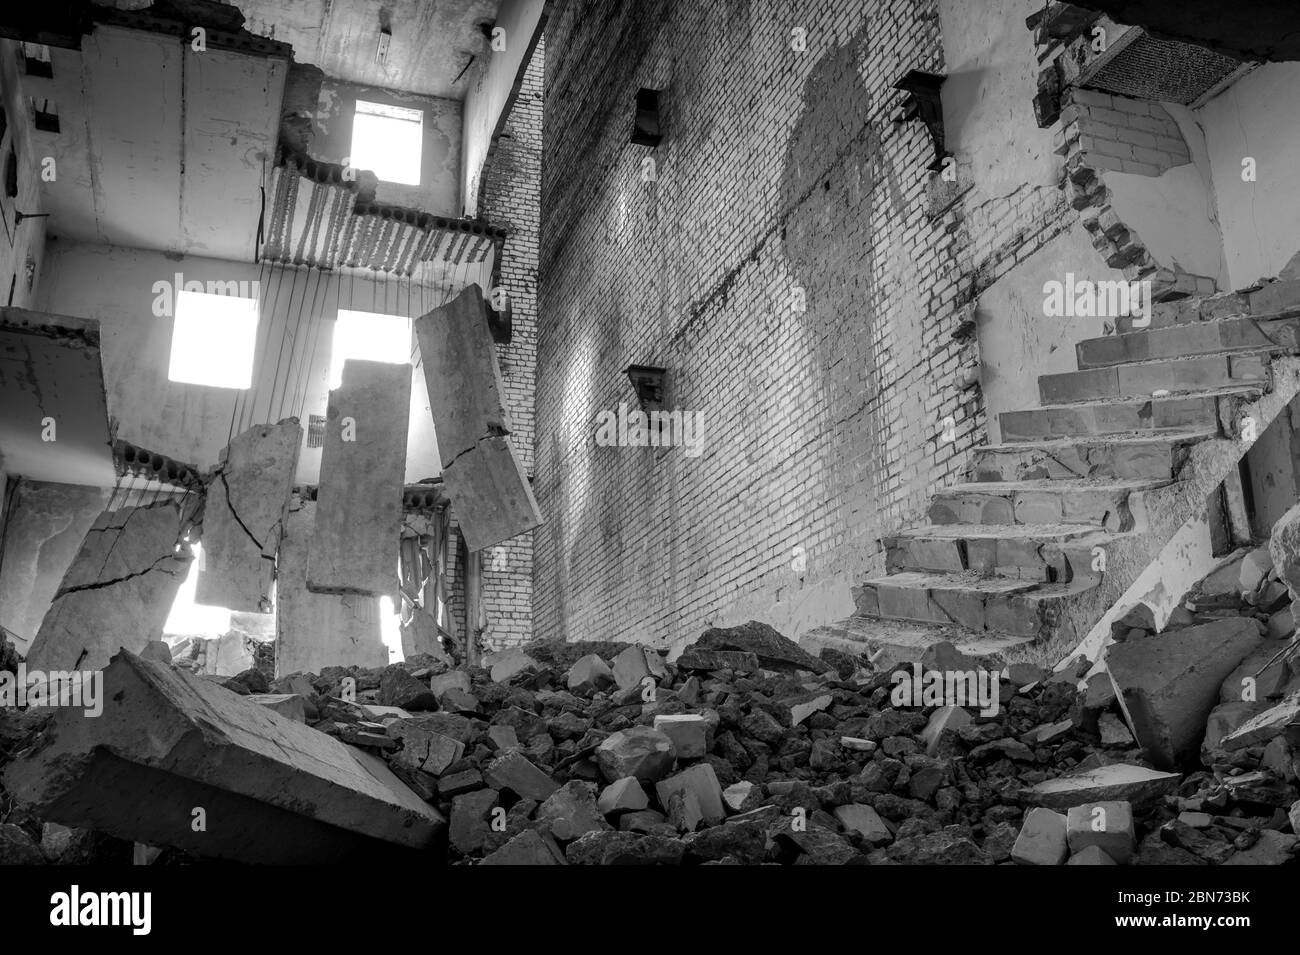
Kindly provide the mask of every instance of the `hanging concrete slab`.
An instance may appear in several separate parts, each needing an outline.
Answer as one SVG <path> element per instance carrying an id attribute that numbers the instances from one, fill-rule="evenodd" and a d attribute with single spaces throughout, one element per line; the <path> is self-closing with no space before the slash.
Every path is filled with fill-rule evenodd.
<path id="1" fill-rule="evenodd" d="M 523 469 L 509 438 L 510 423 L 503 399 L 503 386 L 480 287 L 472 285 L 450 302 L 417 319 L 415 324 L 448 496 L 471 551 L 476 551 L 528 531 L 542 523 L 540 512 Z"/>
<path id="2" fill-rule="evenodd" d="M 370 596 L 311 593 L 306 584 L 307 561 L 317 504 L 296 500 L 290 509 L 279 551 L 277 574 L 277 626 L 276 673 L 282 676 L 297 672 L 319 672 L 327 666 L 358 666 L 369 668 L 386 666 L 390 661 L 380 633 L 378 599 Z"/>
<path id="3" fill-rule="evenodd" d="M 223 460 L 208 483 L 202 530 L 203 560 L 197 583 L 195 602 L 240 611 L 269 613 L 275 576 L 275 553 L 289 503 L 303 434 L 297 418 L 286 418 L 274 425 L 256 425 L 234 438 L 226 449 Z"/>
<path id="4" fill-rule="evenodd" d="M 192 558 L 189 546 L 179 541 L 182 511 L 175 501 L 105 511 L 95 521 L 69 567 L 34 640 L 26 661 L 31 669 L 95 669 L 105 666 L 120 647 L 137 652 L 151 641 L 161 639 L 163 627 Z"/>
<path id="5" fill-rule="evenodd" d="M 397 598 L 399 541 L 409 415 L 411 371 L 407 364 L 349 360 L 344 363 L 341 387 L 330 391 L 314 529 L 309 554 L 306 586 L 317 593 L 387 595 Z"/>
<path id="6" fill-rule="evenodd" d="M 9 766 L 3 777 L 6 790 L 42 818 L 157 846 L 171 846 L 213 858 L 265 864 L 305 864 L 367 861 L 396 852 L 429 848 L 446 826 L 443 817 L 400 782 L 382 761 L 204 679 L 121 652 L 104 672 L 103 714 L 88 718 L 80 708 L 62 708 L 35 748 Z"/>

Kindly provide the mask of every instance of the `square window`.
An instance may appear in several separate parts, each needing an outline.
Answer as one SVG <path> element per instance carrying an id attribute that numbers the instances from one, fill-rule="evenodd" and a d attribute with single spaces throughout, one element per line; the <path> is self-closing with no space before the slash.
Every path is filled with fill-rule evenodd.
<path id="1" fill-rule="evenodd" d="M 258 303 L 256 299 L 181 290 L 177 295 L 169 370 L 169 381 L 226 388 L 245 389 L 251 387 L 258 318 Z"/>
<path id="2" fill-rule="evenodd" d="M 349 162 L 352 168 L 373 171 L 380 180 L 409 185 L 420 185 L 423 111 L 357 100 L 354 118 Z"/>
<path id="3" fill-rule="evenodd" d="M 409 364 L 411 353 L 411 330 L 408 318 L 377 313 L 340 309 L 333 333 L 331 356 L 330 389 L 338 388 L 341 383 L 344 362 L 348 359 L 376 361 L 400 364 Z"/>

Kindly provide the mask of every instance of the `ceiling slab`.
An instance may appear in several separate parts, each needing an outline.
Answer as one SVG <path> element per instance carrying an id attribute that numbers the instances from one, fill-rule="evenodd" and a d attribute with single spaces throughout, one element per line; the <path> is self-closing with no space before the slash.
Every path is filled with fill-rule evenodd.
<path id="1" fill-rule="evenodd" d="M 265 0 L 234 0 L 246 18 L 245 30 L 292 45 L 295 61 L 315 65 L 329 76 L 342 81 L 458 100 L 464 99 L 471 80 L 471 70 L 487 53 L 487 39 L 478 25 L 495 23 L 501 0 Z M 378 53 L 382 28 L 390 30 L 387 53 L 381 62 Z"/>

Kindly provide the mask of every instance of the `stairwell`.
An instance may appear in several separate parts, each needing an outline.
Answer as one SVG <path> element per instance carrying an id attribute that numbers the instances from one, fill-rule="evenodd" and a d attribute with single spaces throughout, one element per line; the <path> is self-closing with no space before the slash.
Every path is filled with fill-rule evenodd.
<path id="1" fill-rule="evenodd" d="M 1148 328 L 1134 328 L 1130 318 L 1118 320 L 1115 334 L 1077 344 L 1078 371 L 1039 377 L 1041 408 L 1001 413 L 1002 443 L 975 449 L 968 482 L 944 488 L 932 497 L 927 524 L 899 531 L 885 540 L 886 572 L 855 587 L 855 615 L 803 635 L 804 647 L 886 654 L 895 661 L 918 660 L 928 647 L 946 641 L 993 666 L 1022 661 L 1051 666 L 1068 655 L 1147 567 L 1179 528 L 1206 509 L 1208 496 L 1237 465 L 1243 454 L 1300 389 L 1300 281 L 1276 281 L 1245 291 L 1156 303 Z"/>

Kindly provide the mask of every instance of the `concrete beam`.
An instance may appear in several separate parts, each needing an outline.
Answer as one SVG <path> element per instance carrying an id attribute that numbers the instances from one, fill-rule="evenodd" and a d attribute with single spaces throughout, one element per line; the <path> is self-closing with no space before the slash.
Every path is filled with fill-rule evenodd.
<path id="1" fill-rule="evenodd" d="M 407 364 L 349 360 L 345 363 L 340 387 L 331 391 L 328 405 L 315 524 L 308 560 L 307 588 L 318 593 L 386 595 L 397 597 L 400 528 L 410 402 L 411 370 Z"/>
<path id="2" fill-rule="evenodd" d="M 510 422 L 503 400 L 503 389 L 481 289 L 473 284 L 451 301 L 415 321 L 447 493 L 471 551 L 477 551 L 527 531 L 542 523 L 541 513 L 521 464 L 509 440 Z"/>
<path id="3" fill-rule="evenodd" d="M 149 641 L 162 639 L 163 626 L 193 557 L 187 544 L 179 542 L 182 515 L 177 502 L 169 501 L 148 505 L 103 512 L 95 521 L 64 576 L 31 647 L 27 662 L 32 669 L 96 669 L 104 666 L 121 647 L 138 653 Z"/>
<path id="4" fill-rule="evenodd" d="M 197 583 L 195 602 L 249 612 L 270 612 L 275 573 L 275 555 L 288 508 L 303 433 L 296 418 L 287 418 L 274 425 L 256 425 L 234 438 L 227 447 L 223 461 L 208 484 L 202 529 L 203 563 Z"/>
<path id="5" fill-rule="evenodd" d="M 378 599 L 370 596 L 319 594 L 308 590 L 306 580 L 308 556 L 317 505 L 312 502 L 300 502 L 291 506 L 280 545 L 277 569 L 277 624 L 276 673 L 281 676 L 297 672 L 319 672 L 329 666 L 383 667 L 391 661 L 380 632 Z"/>
<path id="6" fill-rule="evenodd" d="M 80 708 L 61 708 L 35 748 L 9 766 L 3 777 L 6 790 L 44 819 L 158 846 L 171 846 L 213 858 L 265 864 L 301 864 L 365 860 L 404 849 L 424 849 L 432 846 L 446 825 L 442 816 L 399 781 L 382 761 L 204 679 L 121 652 L 104 672 L 103 714 L 88 718 Z"/>

